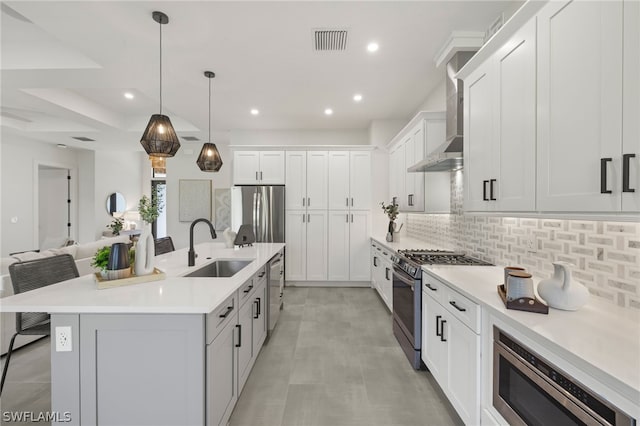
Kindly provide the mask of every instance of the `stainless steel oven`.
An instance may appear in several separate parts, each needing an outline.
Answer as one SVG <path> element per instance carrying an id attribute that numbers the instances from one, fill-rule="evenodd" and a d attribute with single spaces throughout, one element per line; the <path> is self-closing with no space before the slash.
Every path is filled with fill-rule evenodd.
<path id="1" fill-rule="evenodd" d="M 421 338 L 422 334 L 421 329 L 421 273 L 417 271 L 416 276 L 412 276 L 397 266 L 399 265 L 394 265 L 392 282 L 393 288 L 393 330 L 397 340 L 414 368 L 421 369 Z"/>
<path id="2" fill-rule="evenodd" d="M 635 425 L 636 421 L 588 389 L 583 385 L 538 355 L 498 328 L 494 326 L 494 359 L 493 404 L 497 411 L 512 425 L 613 425 L 630 426 Z"/>

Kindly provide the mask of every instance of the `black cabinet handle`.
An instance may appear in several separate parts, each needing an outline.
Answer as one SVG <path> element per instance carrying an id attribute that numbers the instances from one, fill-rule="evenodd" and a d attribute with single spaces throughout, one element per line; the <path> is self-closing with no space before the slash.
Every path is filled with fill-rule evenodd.
<path id="1" fill-rule="evenodd" d="M 257 306 L 256 307 L 255 313 L 253 317 L 254 319 L 258 319 L 259 317 L 259 302 L 258 300 L 254 300 L 253 304 Z"/>
<path id="2" fill-rule="evenodd" d="M 432 287 L 430 283 L 426 283 L 425 286 L 426 287 L 432 291 L 436 291 L 439 289 Z"/>
<path id="3" fill-rule="evenodd" d="M 461 307 L 457 305 L 455 301 L 450 301 L 449 304 L 451 305 L 459 311 L 461 312 L 465 312 L 466 310 L 466 308 L 461 308 Z"/>
<path id="4" fill-rule="evenodd" d="M 374 256 L 373 261 L 374 267 L 377 267 L 378 266 L 377 262 L 377 258 L 378 257 Z"/>
<path id="5" fill-rule="evenodd" d="M 444 325 L 447 321 L 446 320 L 442 320 L 440 324 L 441 325 L 440 334 L 440 338 L 442 342 L 446 342 L 447 341 L 444 337 Z"/>
<path id="6" fill-rule="evenodd" d="M 234 309 L 233 306 L 229 306 L 225 312 L 225 313 L 218 316 L 221 318 L 226 318 L 233 310 Z"/>
<path id="7" fill-rule="evenodd" d="M 490 193 L 489 200 L 495 201 L 496 199 L 494 196 L 494 184 L 496 181 L 496 179 L 492 179 L 488 182 L 490 182 Z"/>
<path id="8" fill-rule="evenodd" d="M 487 180 L 483 180 L 483 200 L 485 201 L 489 201 L 489 199 L 487 197 L 487 184 L 490 182 Z"/>
<path id="9" fill-rule="evenodd" d="M 389 278 L 388 274 L 390 270 L 388 267 L 386 268 L 385 269 L 385 276 L 386 280 L 389 280 Z"/>
<path id="10" fill-rule="evenodd" d="M 607 163 L 612 161 L 612 158 L 601 158 L 600 160 L 601 174 L 600 184 L 601 188 L 600 192 L 603 194 L 611 194 L 612 192 L 613 191 L 607 189 Z"/>
<path id="11" fill-rule="evenodd" d="M 258 277 L 261 278 L 265 275 L 265 274 L 264 270 L 263 272 L 259 273 Z"/>
<path id="12" fill-rule="evenodd" d="M 243 289 L 243 293 L 245 293 L 245 294 L 249 292 L 250 292 L 253 287 L 253 284 L 249 285 L 244 291 Z"/>
<path id="13" fill-rule="evenodd" d="M 257 300 L 257 305 L 258 311 L 257 313 L 259 317 L 261 314 L 261 298 L 258 297 Z"/>
<path id="14" fill-rule="evenodd" d="M 440 337 L 441 335 L 439 329 L 439 323 L 442 317 L 439 315 L 437 315 L 436 318 L 436 336 Z"/>
<path id="15" fill-rule="evenodd" d="M 234 346 L 240 348 L 241 346 L 242 339 L 241 330 L 241 324 L 236 324 L 236 328 L 238 328 L 238 343 Z"/>
<path id="16" fill-rule="evenodd" d="M 622 192 L 628 192 L 632 193 L 636 191 L 634 188 L 630 188 L 630 175 L 629 177 L 630 159 L 637 156 L 634 154 L 623 154 L 623 187 Z"/>

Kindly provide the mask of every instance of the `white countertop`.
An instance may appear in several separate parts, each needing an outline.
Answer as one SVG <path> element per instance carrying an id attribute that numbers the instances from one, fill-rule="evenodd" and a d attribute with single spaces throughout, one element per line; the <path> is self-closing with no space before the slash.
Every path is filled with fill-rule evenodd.
<path id="1" fill-rule="evenodd" d="M 212 311 L 250 278 L 280 250 L 286 245 L 279 243 L 257 243 L 252 247 L 226 249 L 222 243 L 203 243 L 195 246 L 195 250 L 198 255 L 195 266 L 187 267 L 187 249 L 182 249 L 156 257 L 156 267 L 166 273 L 167 278 L 163 280 L 113 288 L 98 290 L 94 275 L 87 275 L 36 290 L 0 299 L 0 312 L 96 313 L 144 313 L 205 314 Z M 254 261 L 230 278 L 187 278 L 181 276 L 217 259 L 249 259 Z"/>
<path id="2" fill-rule="evenodd" d="M 496 286 L 503 281 L 504 273 L 502 267 L 480 266 L 425 265 L 422 269 L 440 279 L 461 293 L 488 308 L 491 314 L 525 333 L 535 333 L 535 337 L 543 340 L 546 348 L 576 367 L 586 371 L 596 379 L 609 384 L 617 391 L 636 403 L 640 403 L 640 313 L 620 308 L 591 296 L 587 305 L 576 311 L 566 311 L 550 308 L 548 315 L 506 309 L 497 292 Z M 540 279 L 533 277 L 535 287 Z"/>
<path id="3" fill-rule="evenodd" d="M 404 236 L 402 233 L 399 239 L 396 235 L 395 241 L 391 242 L 387 242 L 385 235 L 375 235 L 370 237 L 386 247 L 394 251 L 400 250 L 413 249 L 423 249 L 442 250 L 446 250 L 447 248 L 437 245 L 430 244 L 424 241 Z"/>

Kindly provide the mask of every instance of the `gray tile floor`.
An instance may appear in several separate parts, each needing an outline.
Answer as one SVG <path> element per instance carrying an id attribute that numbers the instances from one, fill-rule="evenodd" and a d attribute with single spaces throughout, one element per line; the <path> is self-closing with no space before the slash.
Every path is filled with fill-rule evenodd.
<path id="1" fill-rule="evenodd" d="M 383 425 L 387 426 L 454 425 L 463 424 L 427 371 L 416 372 L 410 366 L 392 333 L 390 315 L 372 288 L 296 288 L 288 287 L 285 297 L 285 306 L 274 334 L 263 348 L 230 419 L 230 426 L 332 426 Z M 13 411 L 46 412 L 50 410 L 50 388 L 49 339 L 43 339 L 14 352 L 0 405 L 0 412 Z M 26 423 L 6 422 L 0 415 L 0 424 L 15 426 Z"/>

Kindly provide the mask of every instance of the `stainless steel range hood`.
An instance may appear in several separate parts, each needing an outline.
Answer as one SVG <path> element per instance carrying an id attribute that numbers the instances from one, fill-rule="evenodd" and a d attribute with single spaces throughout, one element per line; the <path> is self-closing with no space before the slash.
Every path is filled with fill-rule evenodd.
<path id="1" fill-rule="evenodd" d="M 427 153 L 427 158 L 408 168 L 408 172 L 438 172 L 462 168 L 463 162 L 463 81 L 454 77 L 457 73 L 476 52 L 470 51 L 463 51 L 455 54 L 446 65 L 446 141 L 438 147 L 431 153 Z"/>

